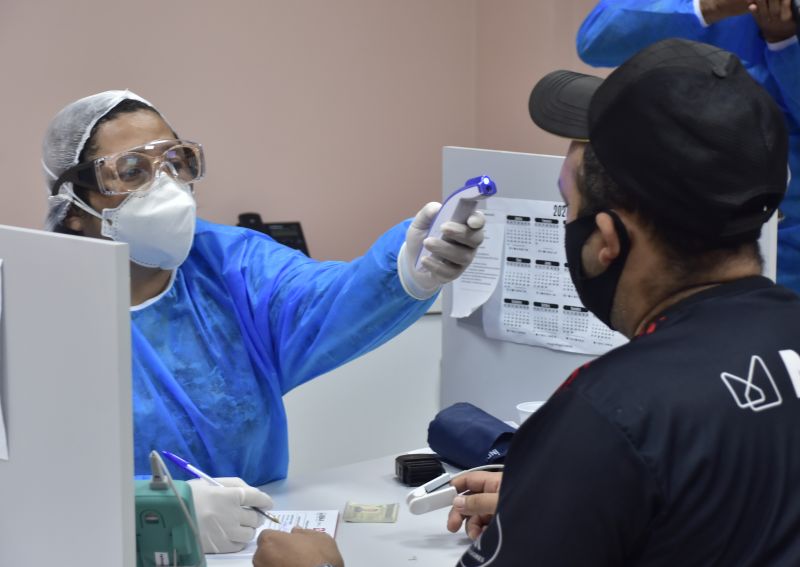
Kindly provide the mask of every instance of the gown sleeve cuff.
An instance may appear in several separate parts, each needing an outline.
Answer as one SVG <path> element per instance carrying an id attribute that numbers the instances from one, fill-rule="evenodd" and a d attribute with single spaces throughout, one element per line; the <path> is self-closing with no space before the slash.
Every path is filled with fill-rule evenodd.
<path id="1" fill-rule="evenodd" d="M 797 35 L 793 35 L 785 40 L 771 43 L 767 41 L 767 46 L 770 51 L 780 51 L 790 46 L 798 43 L 798 39 Z"/>
<path id="2" fill-rule="evenodd" d="M 401 247 L 397 261 L 397 266 L 398 276 L 401 284 L 406 293 L 413 298 L 421 301 L 429 299 L 435 295 L 439 291 L 441 286 L 437 285 L 431 288 L 421 285 L 414 277 L 411 271 L 410 263 L 407 258 L 406 243 L 404 242 Z"/>
<path id="3" fill-rule="evenodd" d="M 705 28 L 709 27 L 709 25 L 706 21 L 702 13 L 702 10 L 700 4 L 700 0 L 693 0 L 694 13 L 697 17 L 700 24 Z"/>

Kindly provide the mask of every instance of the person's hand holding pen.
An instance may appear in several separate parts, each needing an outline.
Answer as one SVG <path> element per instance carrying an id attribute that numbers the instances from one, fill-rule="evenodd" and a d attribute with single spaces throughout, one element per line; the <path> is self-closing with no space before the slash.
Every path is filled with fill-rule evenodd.
<path id="1" fill-rule="evenodd" d="M 188 481 L 190 485 L 204 553 L 227 553 L 241 551 L 254 537 L 256 529 L 268 518 L 277 523 L 278 519 L 262 510 L 271 509 L 273 505 L 272 500 L 267 494 L 249 485 L 240 478 L 213 478 L 177 456 L 166 451 L 161 451 L 164 456 L 184 470 L 199 478 Z"/>
<path id="2" fill-rule="evenodd" d="M 238 482 L 230 483 L 226 485 L 219 481 L 223 479 L 216 479 L 174 454 L 168 451 L 161 451 L 162 454 L 179 467 L 193 475 L 206 481 L 211 485 L 218 486 L 227 486 L 232 487 L 249 486 L 240 479 L 234 478 Z M 279 519 L 256 506 L 248 506 L 248 507 L 271 521 L 275 523 L 280 523 Z M 272 502 L 270 498 L 268 509 L 272 507 Z"/>
<path id="3" fill-rule="evenodd" d="M 468 537 L 473 540 L 477 539 L 492 519 L 497 507 L 499 492 L 502 476 L 502 472 L 476 471 L 452 478 L 451 483 L 460 494 L 454 500 L 447 522 L 447 529 L 454 533 L 458 531 L 463 523 Z"/>

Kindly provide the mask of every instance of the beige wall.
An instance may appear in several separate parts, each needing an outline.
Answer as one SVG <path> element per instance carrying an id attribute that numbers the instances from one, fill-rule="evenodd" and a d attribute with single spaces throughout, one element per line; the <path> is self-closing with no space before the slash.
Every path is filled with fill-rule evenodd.
<path id="1" fill-rule="evenodd" d="M 271 221 L 301 220 L 313 255 L 322 259 L 349 258 L 361 253 L 382 231 L 440 195 L 442 145 L 461 145 L 525 151 L 562 152 L 564 144 L 536 131 L 527 117 L 527 96 L 536 78 L 552 68 L 574 64 L 574 32 L 592 2 L 553 0 L 196 0 L 191 2 L 80 0 L 3 0 L 0 4 L 0 66 L 2 82 L 0 161 L 3 177 L 0 223 L 39 228 L 44 215 L 44 194 L 39 167 L 39 143 L 49 120 L 66 102 L 109 88 L 128 88 L 153 101 L 182 136 L 205 143 L 208 159 L 208 177 L 197 188 L 201 215 L 213 221 L 234 224 L 239 212 L 255 210 Z"/>
<path id="2" fill-rule="evenodd" d="M 528 99 L 533 86 L 543 76 L 551 71 L 563 68 L 604 76 L 608 71 L 593 69 L 579 61 L 575 47 L 575 38 L 580 24 L 598 0 L 479 0 L 477 4 L 477 21 L 484 32 L 478 34 L 476 91 L 477 95 L 477 113 L 476 117 L 477 147 L 500 150 L 561 155 L 565 153 L 567 142 L 539 129 L 531 122 L 528 112 Z"/>

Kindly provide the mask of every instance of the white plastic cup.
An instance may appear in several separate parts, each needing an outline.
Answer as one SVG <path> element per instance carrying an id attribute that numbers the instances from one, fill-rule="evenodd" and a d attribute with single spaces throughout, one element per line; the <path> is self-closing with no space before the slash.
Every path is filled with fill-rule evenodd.
<path id="1" fill-rule="evenodd" d="M 519 403 L 516 407 L 518 414 L 521 426 L 527 418 L 538 410 L 541 406 L 545 404 L 545 401 L 532 401 L 526 402 Z"/>

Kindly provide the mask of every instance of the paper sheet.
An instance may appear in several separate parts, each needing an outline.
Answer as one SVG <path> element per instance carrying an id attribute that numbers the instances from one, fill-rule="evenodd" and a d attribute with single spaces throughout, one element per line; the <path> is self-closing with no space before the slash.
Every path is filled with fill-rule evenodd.
<path id="1" fill-rule="evenodd" d="M 563 203 L 554 201 L 537 201 L 494 197 L 487 201 L 487 207 L 505 220 L 505 237 L 501 263 L 501 282 L 483 309 L 483 325 L 485 334 L 491 338 L 545 347 L 569 352 L 599 355 L 628 341 L 624 336 L 609 329 L 583 306 L 571 281 L 564 249 L 564 225 L 566 221 L 567 208 Z"/>
<path id="2" fill-rule="evenodd" d="M 484 229 L 484 241 L 478 249 L 475 258 L 471 264 L 459 278 L 453 282 L 451 317 L 458 318 L 467 317 L 487 301 L 494 291 L 500 278 L 503 241 L 503 234 L 505 226 L 503 216 L 492 210 L 482 210 L 487 220 Z"/>
<path id="3" fill-rule="evenodd" d="M 258 536 L 262 530 L 275 530 L 289 532 L 296 526 L 307 529 L 326 532 L 334 538 L 338 521 L 339 510 L 299 511 L 278 511 L 270 510 L 269 513 L 280 520 L 280 524 L 276 524 L 268 520 L 257 530 L 254 538 L 245 549 L 238 553 L 225 554 L 225 559 L 230 558 L 243 557 L 250 558 L 256 552 Z"/>
<path id="4" fill-rule="evenodd" d="M 0 375 L 0 459 L 4 460 L 8 460 L 8 449 L 6 432 L 3 411 L 2 388 L 2 384 L 4 377 Z M 3 260 L 0 258 L 0 329 L 2 329 L 3 297 L 2 285 L 3 273 Z M 3 367 L 2 360 L 0 360 L 0 371 Z M 0 354 L 2 354 L 2 349 L 0 349 Z"/>

